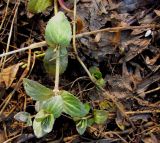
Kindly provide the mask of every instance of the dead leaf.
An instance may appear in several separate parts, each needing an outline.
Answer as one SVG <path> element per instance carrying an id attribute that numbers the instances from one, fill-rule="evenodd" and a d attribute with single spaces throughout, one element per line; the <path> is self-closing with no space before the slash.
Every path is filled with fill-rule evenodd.
<path id="1" fill-rule="evenodd" d="M 6 68 L 2 70 L 2 72 L 0 74 L 0 82 L 4 82 L 6 86 L 6 88 L 9 88 L 14 80 L 18 71 L 20 64 L 19 62 L 18 64 L 16 64 L 12 66 Z"/>
<path id="2" fill-rule="evenodd" d="M 118 109 L 116 113 L 117 115 L 115 120 L 117 125 L 121 130 L 125 130 L 125 128 L 128 124 L 125 120 L 124 116 L 121 114 L 119 110 Z"/>
<path id="3" fill-rule="evenodd" d="M 112 44 L 116 46 L 118 46 L 120 43 L 121 35 L 121 31 L 117 31 L 119 32 L 115 32 L 114 36 L 112 40 Z"/>
<path id="4" fill-rule="evenodd" d="M 156 16 L 160 16 L 160 10 L 154 10 L 154 12 L 158 15 Z"/>
<path id="5" fill-rule="evenodd" d="M 131 34 L 132 35 L 138 35 L 143 33 L 148 30 L 151 30 L 148 28 L 146 29 L 134 29 Z"/>
<path id="6" fill-rule="evenodd" d="M 134 73 L 133 75 L 133 73 L 129 75 L 129 77 L 132 81 L 134 85 L 133 89 L 135 89 L 137 87 L 137 83 L 138 84 L 142 81 L 142 77 L 140 72 L 141 70 L 142 69 L 138 66 L 137 65 Z"/>
<path id="7" fill-rule="evenodd" d="M 79 16 L 77 16 L 76 25 L 76 29 L 77 27 L 76 31 L 77 35 L 79 32 L 80 34 L 83 29 L 85 25 L 82 18 Z"/>
<path id="8" fill-rule="evenodd" d="M 151 115 L 147 114 L 140 114 L 138 115 L 134 115 L 130 117 L 131 120 L 135 122 L 139 121 L 148 122 L 148 121 L 151 117 Z"/>
<path id="9" fill-rule="evenodd" d="M 101 110 L 108 110 L 106 111 L 112 112 L 116 110 L 116 106 L 111 102 L 107 100 L 102 100 L 104 101 L 100 101 L 99 106 Z"/>
<path id="10" fill-rule="evenodd" d="M 157 55 L 151 59 L 148 58 L 150 57 L 146 57 L 146 63 L 150 65 L 154 65 L 160 57 L 160 54 Z"/>
<path id="11" fill-rule="evenodd" d="M 149 137 L 145 137 L 143 140 L 144 143 L 159 143 L 159 141 L 156 137 L 155 135 L 151 134 L 151 136 Z"/>
<path id="12" fill-rule="evenodd" d="M 117 76 L 111 76 L 107 75 L 105 78 L 108 83 L 108 84 L 110 87 L 110 92 L 113 93 L 114 96 L 115 94 L 116 98 L 121 99 L 123 99 L 127 97 L 132 95 L 132 90 L 130 78 L 129 80 L 128 78 L 116 75 Z"/>
<path id="13" fill-rule="evenodd" d="M 159 74 L 155 74 L 157 75 L 154 75 L 145 79 L 144 79 L 138 84 L 137 85 L 136 93 L 140 95 L 138 96 L 144 97 L 144 93 L 147 88 L 152 84 L 155 82 L 160 80 L 160 78 Z"/>
<path id="14" fill-rule="evenodd" d="M 126 54 L 125 57 L 121 58 L 119 62 L 120 63 L 127 62 L 129 61 L 139 54 L 145 49 L 147 48 L 151 41 L 152 40 L 147 39 L 143 39 L 138 38 L 134 39 L 133 39 L 126 42 L 122 43 L 123 46 L 127 48 L 127 46 L 129 50 Z"/>
<path id="15" fill-rule="evenodd" d="M 97 33 L 94 40 L 96 43 L 100 41 L 101 37 L 101 33 Z"/>

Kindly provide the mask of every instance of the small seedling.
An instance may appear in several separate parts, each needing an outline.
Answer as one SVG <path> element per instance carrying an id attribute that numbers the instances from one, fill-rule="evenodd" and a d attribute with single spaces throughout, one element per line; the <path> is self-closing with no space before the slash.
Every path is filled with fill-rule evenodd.
<path id="1" fill-rule="evenodd" d="M 106 83 L 102 76 L 102 74 L 99 69 L 98 67 L 92 66 L 94 67 L 90 67 L 89 70 L 91 74 L 93 79 L 94 79 L 97 86 L 100 87 L 104 87 Z"/>

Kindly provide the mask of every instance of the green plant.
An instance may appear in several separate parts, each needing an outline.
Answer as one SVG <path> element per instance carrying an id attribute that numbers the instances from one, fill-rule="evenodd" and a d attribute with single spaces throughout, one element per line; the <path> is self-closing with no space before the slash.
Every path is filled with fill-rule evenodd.
<path id="1" fill-rule="evenodd" d="M 53 2 L 51 1 L 53 0 L 29 0 L 28 6 L 28 10 L 33 13 L 39 13 L 44 11 L 47 7 L 51 6 Z"/>
<path id="2" fill-rule="evenodd" d="M 23 82 L 24 88 L 27 94 L 34 100 L 36 100 L 35 108 L 37 112 L 34 119 L 33 123 L 32 124 L 31 118 L 32 118 L 30 114 L 26 112 L 20 112 L 15 115 L 15 119 L 19 121 L 24 122 L 29 126 L 33 125 L 34 132 L 35 134 L 38 138 L 43 136 L 48 133 L 51 132 L 54 124 L 55 119 L 59 117 L 64 113 L 70 116 L 74 120 L 76 124 L 76 128 L 79 133 L 79 134 L 83 134 L 88 126 L 90 126 L 94 123 L 102 124 L 107 120 L 107 116 L 108 114 L 106 111 L 102 110 L 94 110 L 93 113 L 88 113 L 90 112 L 90 108 L 89 104 L 83 104 L 79 99 L 69 92 L 64 90 L 59 91 L 58 95 L 54 94 L 53 90 L 50 89 L 42 85 L 35 81 L 27 79 L 24 79 Z"/>
<path id="3" fill-rule="evenodd" d="M 93 79 L 94 79 L 97 86 L 100 87 L 104 87 L 106 83 L 102 76 L 102 74 L 99 69 L 98 67 L 92 66 L 94 67 L 90 67 L 89 70 L 91 74 Z"/>
<path id="4" fill-rule="evenodd" d="M 103 110 L 96 110 L 90 111 L 90 105 L 86 103 L 82 103 L 79 99 L 69 92 L 64 90 L 59 90 L 59 75 L 63 73 L 67 67 L 68 61 L 68 53 L 67 48 L 70 43 L 72 36 L 71 27 L 70 23 L 67 19 L 63 12 L 57 12 L 49 21 L 46 27 L 45 36 L 46 41 L 49 47 L 46 52 L 44 59 L 44 66 L 46 70 L 50 75 L 55 76 L 55 85 L 54 90 L 48 88 L 44 86 L 33 80 L 25 79 L 23 81 L 24 88 L 26 92 L 32 99 L 36 101 L 35 108 L 37 112 L 36 116 L 31 117 L 30 113 L 24 112 L 20 112 L 15 115 L 15 119 L 19 121 L 25 122 L 29 126 L 33 126 L 34 134 L 39 138 L 52 131 L 55 120 L 60 117 L 64 113 L 69 116 L 74 120 L 76 124 L 76 128 L 79 134 L 83 134 L 88 126 L 90 126 L 94 123 L 102 124 L 106 121 L 108 113 Z M 46 1 L 46 5 L 41 5 L 41 0 L 38 0 L 36 4 L 35 0 L 30 0 L 29 5 L 29 9 L 32 11 L 39 12 L 43 11 L 51 2 L 50 0 Z M 98 81 L 103 79 L 100 71 L 94 70 L 96 69 L 91 68 L 91 72 L 93 77 L 97 80 L 98 86 L 104 86 Z M 32 9 L 30 6 L 34 6 L 33 5 L 37 6 Z M 30 120 L 34 117 L 33 123 L 32 120 Z"/>

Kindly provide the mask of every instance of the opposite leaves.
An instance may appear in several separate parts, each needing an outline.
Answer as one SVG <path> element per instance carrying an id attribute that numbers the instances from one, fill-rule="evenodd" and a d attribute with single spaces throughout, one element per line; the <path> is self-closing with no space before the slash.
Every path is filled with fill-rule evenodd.
<path id="1" fill-rule="evenodd" d="M 39 138 L 52 131 L 52 130 L 54 123 L 55 120 L 53 114 L 50 114 L 44 111 L 45 110 L 40 110 L 36 115 L 34 120 L 33 123 L 33 127 L 35 135 Z"/>

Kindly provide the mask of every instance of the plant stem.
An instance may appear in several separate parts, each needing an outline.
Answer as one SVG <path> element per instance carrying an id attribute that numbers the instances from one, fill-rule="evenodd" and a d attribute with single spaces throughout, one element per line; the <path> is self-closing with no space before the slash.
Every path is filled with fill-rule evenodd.
<path id="1" fill-rule="evenodd" d="M 54 90 L 53 90 L 56 96 L 57 94 L 58 96 L 59 88 L 59 76 L 60 62 L 60 51 L 59 50 L 60 46 L 56 46 L 56 70 L 55 79 L 55 83 Z M 58 11 L 58 7 L 57 0 L 54 0 L 54 12 L 56 15 Z"/>
<path id="2" fill-rule="evenodd" d="M 55 80 L 55 84 L 54 91 L 56 95 L 59 90 L 59 76 L 60 62 L 60 53 L 59 48 L 61 47 L 57 46 L 56 55 L 56 69 Z"/>
<path id="3" fill-rule="evenodd" d="M 59 4 L 62 8 L 68 12 L 73 13 L 73 11 L 69 9 L 65 6 L 64 0 L 58 0 Z"/>
<path id="4" fill-rule="evenodd" d="M 84 64 L 83 62 L 78 55 L 77 49 L 76 46 L 76 9 L 77 11 L 76 2 L 77 4 L 76 0 L 74 2 L 74 13 L 73 28 L 73 41 L 72 39 L 73 43 L 73 48 L 77 59 L 84 69 L 88 75 L 92 82 L 95 82 L 92 76 L 87 68 Z"/>
<path id="5" fill-rule="evenodd" d="M 58 13 L 58 5 L 57 0 L 54 0 L 54 12 L 55 14 Z"/>

